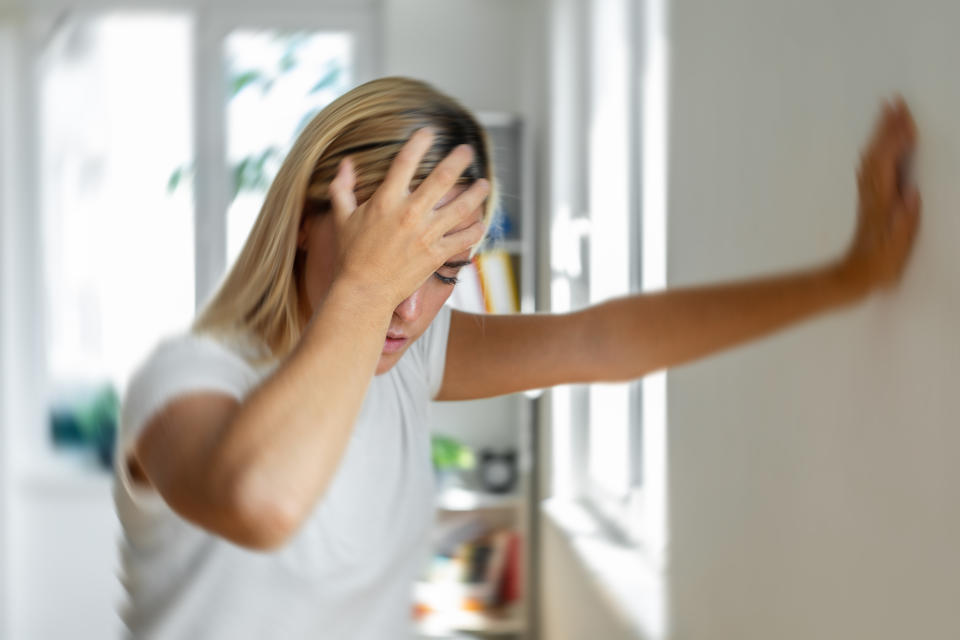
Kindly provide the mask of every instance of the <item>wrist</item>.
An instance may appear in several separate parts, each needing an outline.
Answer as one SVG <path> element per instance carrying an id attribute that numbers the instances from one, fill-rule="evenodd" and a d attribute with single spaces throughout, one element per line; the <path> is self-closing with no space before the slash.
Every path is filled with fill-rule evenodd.
<path id="1" fill-rule="evenodd" d="M 826 276 L 833 287 L 841 297 L 844 302 L 855 302 L 869 295 L 874 288 L 869 273 L 863 264 L 850 255 L 848 255 L 826 267 Z"/>
<path id="2" fill-rule="evenodd" d="M 396 305 L 392 302 L 393 298 L 392 293 L 385 287 L 377 285 L 366 279 L 353 277 L 345 273 L 335 278 L 325 299 L 325 303 L 330 300 L 336 305 L 345 309 L 359 317 L 374 319 L 389 319 Z"/>

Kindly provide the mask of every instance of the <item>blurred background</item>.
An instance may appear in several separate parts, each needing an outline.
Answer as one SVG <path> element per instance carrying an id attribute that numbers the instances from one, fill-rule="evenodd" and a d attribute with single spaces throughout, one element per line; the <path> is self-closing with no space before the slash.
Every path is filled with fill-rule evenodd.
<path id="1" fill-rule="evenodd" d="M 471 403 L 437 403 L 432 413 L 433 455 L 439 486 L 433 556 L 410 594 L 420 637 L 558 639 L 960 638 L 955 602 L 960 589 L 960 438 L 955 427 L 960 409 L 960 303 L 954 245 L 959 236 L 960 84 L 954 82 L 960 7 L 949 0 L 725 0 L 127 0 L 0 0 L 0 638 L 119 638 L 122 597 L 110 468 L 118 405 L 129 375 L 163 336 L 184 329 L 238 254 L 278 166 L 303 125 L 334 98 L 367 79 L 403 74 L 428 81 L 476 111 L 492 137 L 503 198 L 491 241 L 458 286 L 450 304 L 476 312 L 565 311 L 629 292 L 741 277 L 820 263 L 843 251 L 854 224 L 854 166 L 882 98 L 901 91 L 915 111 L 922 145 L 917 168 L 926 211 L 914 258 L 900 289 L 753 345 L 626 385 L 574 386 Z"/>

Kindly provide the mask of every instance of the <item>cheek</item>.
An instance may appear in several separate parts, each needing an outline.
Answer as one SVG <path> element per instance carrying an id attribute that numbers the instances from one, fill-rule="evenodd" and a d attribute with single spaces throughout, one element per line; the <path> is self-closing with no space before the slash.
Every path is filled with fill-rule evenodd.
<path id="1" fill-rule="evenodd" d="M 429 314 L 430 321 L 432 321 L 444 304 L 453 293 L 455 287 L 441 282 L 431 275 L 430 280 L 426 285 L 424 308 L 425 315 Z"/>
<path id="2" fill-rule="evenodd" d="M 422 311 L 416 329 L 416 334 L 418 339 L 429 326 L 452 293 L 454 287 L 440 282 L 431 275 L 430 281 L 424 284 L 421 293 L 421 307 Z"/>

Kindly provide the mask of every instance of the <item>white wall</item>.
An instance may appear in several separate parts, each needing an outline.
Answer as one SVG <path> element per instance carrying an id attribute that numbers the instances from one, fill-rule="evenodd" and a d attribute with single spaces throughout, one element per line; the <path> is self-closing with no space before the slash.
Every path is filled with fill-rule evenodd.
<path id="1" fill-rule="evenodd" d="M 0 291 L 7 291 L 12 279 L 12 264 L 8 257 L 12 230 L 12 212 L 13 206 L 11 176 L 12 151 L 10 139 L 13 129 L 13 106 L 9 98 L 14 83 L 7 80 L 13 75 L 10 62 L 15 61 L 13 30 L 4 24 L 0 24 Z M 9 296 L 0 294 L 0 442 L 6 442 L 6 430 L 11 416 L 6 379 L 13 374 L 9 352 L 10 333 L 2 319 L 11 314 Z M 7 446 L 0 449 L 0 568 L 9 566 L 9 550 L 8 541 L 10 465 Z M 9 575 L 4 570 L 0 575 L 0 638 L 9 635 L 8 591 Z"/>
<path id="2" fill-rule="evenodd" d="M 383 71 L 385 75 L 407 75 L 427 81 L 460 100 L 469 108 L 476 110 L 502 110 L 521 113 L 524 103 L 524 84 L 522 75 L 526 42 L 524 20 L 527 2 L 523 0 L 383 0 L 384 48 Z"/>
<path id="3" fill-rule="evenodd" d="M 545 518 L 541 530 L 542 562 L 541 590 L 543 597 L 540 637 L 544 640 L 633 640 L 637 637 L 615 605 L 597 584 L 598 577 L 586 567 L 568 537 L 569 532 L 555 524 L 549 518 Z"/>
<path id="4" fill-rule="evenodd" d="M 670 486 L 673 625 L 677 639 L 960 638 L 957 596 L 960 591 L 960 430 L 956 429 L 960 410 L 960 290 L 956 246 L 960 233 L 960 84 L 957 79 L 959 6 L 954 0 L 807 0 L 673 0 L 670 19 L 671 71 L 669 225 L 669 278 L 671 286 L 796 266 L 838 254 L 848 239 L 854 220 L 854 166 L 881 97 L 899 88 L 916 112 L 922 144 L 920 181 L 926 207 L 914 258 L 901 290 L 741 350 L 673 371 L 669 374 Z"/>

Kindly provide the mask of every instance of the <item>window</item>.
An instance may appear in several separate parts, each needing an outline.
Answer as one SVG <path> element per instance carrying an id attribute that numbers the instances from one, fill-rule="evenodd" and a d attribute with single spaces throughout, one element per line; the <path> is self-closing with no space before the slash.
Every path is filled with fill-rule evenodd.
<path id="1" fill-rule="evenodd" d="M 237 29 L 224 39 L 227 95 L 227 158 L 230 169 L 230 193 L 232 200 L 227 211 L 227 264 L 233 264 L 260 210 L 268 188 L 297 135 L 314 115 L 352 85 L 352 60 L 353 38 L 349 32 L 297 32 Z"/>
<path id="2" fill-rule="evenodd" d="M 553 143 L 551 293 L 553 311 L 566 311 L 641 290 L 654 290 L 665 286 L 665 191 L 663 52 L 659 2 L 642 3 L 646 15 L 627 0 L 603 0 L 593 3 L 560 3 L 554 21 L 551 139 Z M 555 389 L 552 395 L 554 478 L 554 493 L 577 499 L 626 539 L 659 548 L 663 541 L 665 375 L 658 373 L 628 384 L 599 384 Z"/>
<path id="3" fill-rule="evenodd" d="M 37 251 L 25 250 L 21 270 L 41 273 L 44 321 L 31 328 L 36 361 L 44 363 L 44 372 L 31 388 L 31 405 L 51 404 L 53 436 L 79 431 L 77 418 L 95 403 L 111 401 L 114 411 L 124 382 L 159 338 L 187 328 L 197 308 L 212 292 L 244 242 L 280 162 L 306 121 L 341 93 L 374 75 L 375 8 L 294 11 L 278 7 L 268 13 L 185 7 L 174 10 L 112 9 L 31 14 L 32 35 L 26 54 L 36 61 L 37 77 L 24 77 L 22 95 L 30 96 L 36 113 L 24 136 L 24 144 L 37 140 L 37 179 L 27 198 L 37 200 Z M 27 435 L 28 458 L 46 457 L 47 432 Z M 102 440 L 107 453 L 110 433 Z"/>
<path id="4" fill-rule="evenodd" d="M 167 192 L 167 177 L 174 162 L 192 157 L 191 120 L 191 19 L 185 14 L 109 13 L 92 16 L 68 17 L 58 23 L 40 58 L 38 129 L 40 133 L 40 198 L 47 319 L 47 375 L 54 405 L 85 403 L 77 397 L 97 396 L 99 387 L 117 388 L 157 338 L 185 326 L 192 316 L 194 300 L 194 239 L 192 194 L 189 188 L 173 194 Z M 54 437 L 70 438 L 55 426 Z"/>

